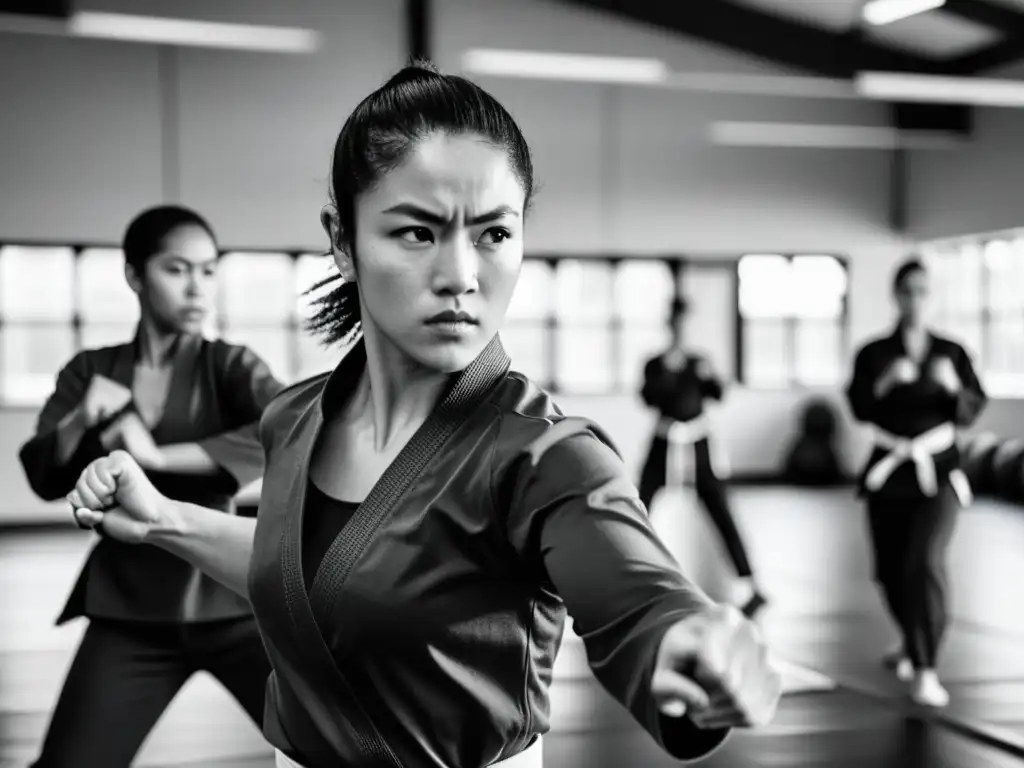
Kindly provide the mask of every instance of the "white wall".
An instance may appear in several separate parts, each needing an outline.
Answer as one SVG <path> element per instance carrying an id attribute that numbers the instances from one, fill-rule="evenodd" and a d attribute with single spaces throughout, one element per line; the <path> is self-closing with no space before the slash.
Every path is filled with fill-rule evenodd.
<path id="1" fill-rule="evenodd" d="M 180 178 L 180 200 L 198 207 L 213 220 L 226 246 L 321 247 L 317 216 L 324 199 L 331 146 L 344 118 L 358 100 L 401 64 L 405 57 L 401 0 L 265 0 L 174 3 L 170 0 L 88 0 L 90 6 L 187 13 L 257 22 L 323 26 L 328 42 L 323 52 L 311 57 L 181 50 L 171 59 L 177 79 L 180 166 L 162 170 L 158 53 L 145 46 L 13 36 L 0 37 L 0 103 L 19 105 L 0 121 L 0 238 L 92 239 L 116 243 L 127 220 L 142 206 L 158 201 L 169 179 Z M 877 152 L 715 148 L 705 142 L 705 128 L 711 119 L 882 121 L 885 115 L 875 105 L 672 92 L 636 88 L 481 79 L 520 120 L 533 147 L 541 190 L 528 231 L 530 250 L 575 253 L 734 255 L 745 250 L 837 251 L 851 257 L 851 318 L 854 343 L 888 324 L 887 289 L 890 270 L 905 244 L 887 230 L 888 157 Z M 452 70 L 464 48 L 490 46 L 661 56 L 675 69 L 750 72 L 774 71 L 761 63 L 608 17 L 541 0 L 435 0 L 434 36 L 438 62 Z M 735 387 L 715 417 L 738 473 L 764 473 L 778 467 L 802 392 L 753 392 Z M 18 446 L 31 432 L 33 412 L 0 412 L 0 520 L 65 514 L 32 498 L 14 458 Z M 592 416 L 606 424 L 634 466 L 646 447 L 649 419 L 633 398 L 566 398 L 563 409 Z M 850 436 L 843 449 L 856 455 L 859 446 Z"/>
<path id="2" fill-rule="evenodd" d="M 969 145 L 955 151 L 913 153 L 910 164 L 910 192 L 909 225 L 914 236 L 923 240 L 959 235 L 990 232 L 1018 227 L 1024 224 L 1024 109 L 975 108 L 974 113 L 974 132 Z M 1024 76 L 1024 63 L 991 73 L 992 77 L 1020 79 Z"/>

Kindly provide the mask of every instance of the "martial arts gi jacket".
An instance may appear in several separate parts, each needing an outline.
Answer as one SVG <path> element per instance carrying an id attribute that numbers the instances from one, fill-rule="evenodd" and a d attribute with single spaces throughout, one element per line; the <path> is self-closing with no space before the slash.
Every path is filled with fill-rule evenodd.
<path id="1" fill-rule="evenodd" d="M 366 364 L 365 348 L 361 340 L 333 372 L 289 387 L 268 407 L 260 427 L 267 460 L 249 576 L 250 599 L 273 666 L 264 718 L 264 736 L 288 757 L 308 767 L 479 768 L 520 753 L 549 729 L 549 686 L 567 612 L 572 616 L 596 677 L 668 753 L 684 760 L 704 755 L 723 741 L 728 730 L 700 730 L 687 719 L 661 716 L 649 691 L 662 634 L 675 622 L 710 604 L 708 598 L 685 578 L 653 530 L 621 460 L 596 425 L 563 416 L 547 394 L 510 367 L 497 335 L 470 366 L 450 378 L 441 400 L 330 545 L 307 592 L 302 571 L 302 543 L 311 452 L 323 425 L 355 389 Z"/>
<path id="2" fill-rule="evenodd" d="M 263 409 L 283 387 L 263 361 L 246 347 L 186 334 L 178 339 L 173 354 L 173 369 L 162 416 L 150 431 L 156 445 L 198 443 L 220 468 L 215 474 L 202 475 L 155 471 L 146 472 L 157 488 L 168 497 L 234 513 L 233 498 L 239 489 L 263 474 L 263 452 L 257 433 Z M 102 537 L 92 550 L 58 620 L 58 625 L 78 616 L 141 622 L 207 621 L 250 615 L 248 602 L 176 556 L 154 546 L 126 544 Z M 55 389 L 42 408 L 34 436 L 21 447 L 19 457 L 32 490 L 44 500 L 57 500 L 70 493 L 88 463 L 109 453 L 100 443 L 100 435 L 121 413 L 88 430 L 67 464 L 59 465 L 56 459 L 58 423 L 82 401 L 93 376 L 102 375 L 130 389 L 139 355 L 139 337 L 126 344 L 80 351 L 58 374 Z"/>
<path id="3" fill-rule="evenodd" d="M 894 361 L 907 355 L 902 332 L 898 327 L 893 334 L 867 342 L 856 354 L 852 376 L 845 393 L 854 417 L 875 427 L 874 446 L 859 478 L 858 487 L 861 494 L 877 495 L 881 498 L 918 498 L 936 495 L 938 489 L 951 482 L 961 502 L 967 503 L 969 490 L 961 470 L 961 455 L 955 435 L 956 428 L 971 426 L 985 407 L 987 398 L 966 350 L 959 343 L 929 332 L 926 353 L 919 365 L 921 372 L 919 380 L 893 386 L 881 399 L 875 396 L 874 388 L 879 378 Z M 961 383 L 961 390 L 954 395 L 930 377 L 929 370 L 943 356 L 951 361 Z"/>

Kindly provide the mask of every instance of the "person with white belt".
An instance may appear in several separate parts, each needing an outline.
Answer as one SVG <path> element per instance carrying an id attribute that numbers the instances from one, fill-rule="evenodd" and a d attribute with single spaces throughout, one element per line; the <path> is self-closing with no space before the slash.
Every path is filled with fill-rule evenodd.
<path id="1" fill-rule="evenodd" d="M 516 122 L 492 96 L 465 79 L 413 64 L 358 104 L 337 138 L 330 178 L 332 198 L 320 215 L 337 273 L 325 281 L 310 326 L 331 342 L 362 334 L 334 370 L 292 385 L 271 402 L 260 426 L 266 465 L 257 521 L 229 517 L 158 494 L 126 453 L 116 453 L 91 464 L 68 499 L 84 520 L 123 540 L 148 542 L 188 560 L 249 598 L 272 665 L 263 727 L 281 765 L 311 768 L 538 768 L 550 711 L 549 685 L 567 614 L 571 614 L 595 676 L 667 753 L 682 760 L 700 758 L 721 744 L 732 728 L 766 723 L 777 705 L 782 683 L 755 626 L 730 606 L 716 605 L 685 577 L 652 529 L 621 459 L 598 425 L 564 417 L 547 393 L 511 368 L 498 335 L 523 264 L 524 217 L 534 188 L 529 148 Z"/>
<path id="2" fill-rule="evenodd" d="M 922 261 L 910 258 L 897 269 L 892 283 L 900 321 L 892 334 L 867 342 L 856 354 L 853 373 L 845 394 L 855 418 L 872 426 L 874 445 L 859 482 L 859 491 L 866 500 L 874 561 L 874 576 L 902 636 L 902 645 L 884 658 L 900 680 L 910 684 L 910 696 L 923 706 L 944 707 L 949 698 L 936 673 L 937 657 L 948 622 L 946 556 L 959 508 L 971 502 L 970 486 L 962 469 L 956 429 L 973 424 L 988 400 L 963 346 L 928 329 L 925 320 L 930 278 Z"/>
<path id="3" fill-rule="evenodd" d="M 722 400 L 723 386 L 705 357 L 687 348 L 684 343 L 687 302 L 678 296 L 671 304 L 670 317 L 673 339 L 670 349 L 649 360 L 645 366 L 641 396 L 645 403 L 659 411 L 659 418 L 641 474 L 639 489 L 641 500 L 649 511 L 657 493 L 664 487 L 677 488 L 687 483 L 693 483 L 698 497 L 703 504 L 722 539 L 737 576 L 731 599 L 747 616 L 752 616 L 765 605 L 766 599 L 756 583 L 747 552 L 731 511 L 722 475 L 727 471 L 727 460 L 720 445 L 711 438 L 709 421 L 704 409 L 705 399 Z"/>

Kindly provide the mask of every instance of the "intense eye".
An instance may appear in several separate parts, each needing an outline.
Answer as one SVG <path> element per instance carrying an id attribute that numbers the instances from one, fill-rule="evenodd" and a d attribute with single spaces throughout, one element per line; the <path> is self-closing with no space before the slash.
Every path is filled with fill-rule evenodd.
<path id="1" fill-rule="evenodd" d="M 511 233 L 506 229 L 502 227 L 492 227 L 485 232 L 481 238 L 481 243 L 494 245 L 499 244 L 511 237 Z"/>
<path id="2" fill-rule="evenodd" d="M 428 243 L 433 241 L 433 234 L 429 228 L 425 227 L 410 227 L 397 231 L 396 235 L 405 242 L 419 244 Z"/>

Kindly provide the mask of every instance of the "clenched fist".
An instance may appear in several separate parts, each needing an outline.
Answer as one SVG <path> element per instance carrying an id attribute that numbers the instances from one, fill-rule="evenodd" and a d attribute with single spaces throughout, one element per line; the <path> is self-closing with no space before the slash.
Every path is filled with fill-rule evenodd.
<path id="1" fill-rule="evenodd" d="M 961 389 L 962 383 L 951 359 L 947 357 L 940 357 L 933 362 L 930 369 L 930 377 L 950 393 L 956 393 Z"/>
<path id="2" fill-rule="evenodd" d="M 67 496 L 76 520 L 82 527 L 93 528 L 102 525 L 103 534 L 127 543 L 142 543 L 152 528 L 170 523 L 168 498 L 157 491 L 137 462 L 127 452 L 118 450 L 103 458 L 91 462 L 81 475 L 74 490 Z"/>
<path id="3" fill-rule="evenodd" d="M 696 726 L 707 729 L 766 725 L 774 715 L 782 690 L 780 674 L 771 666 L 766 647 L 756 626 L 732 606 L 714 606 L 679 621 L 666 632 L 659 649 L 651 690 L 664 716 L 679 717 L 686 714 Z"/>

